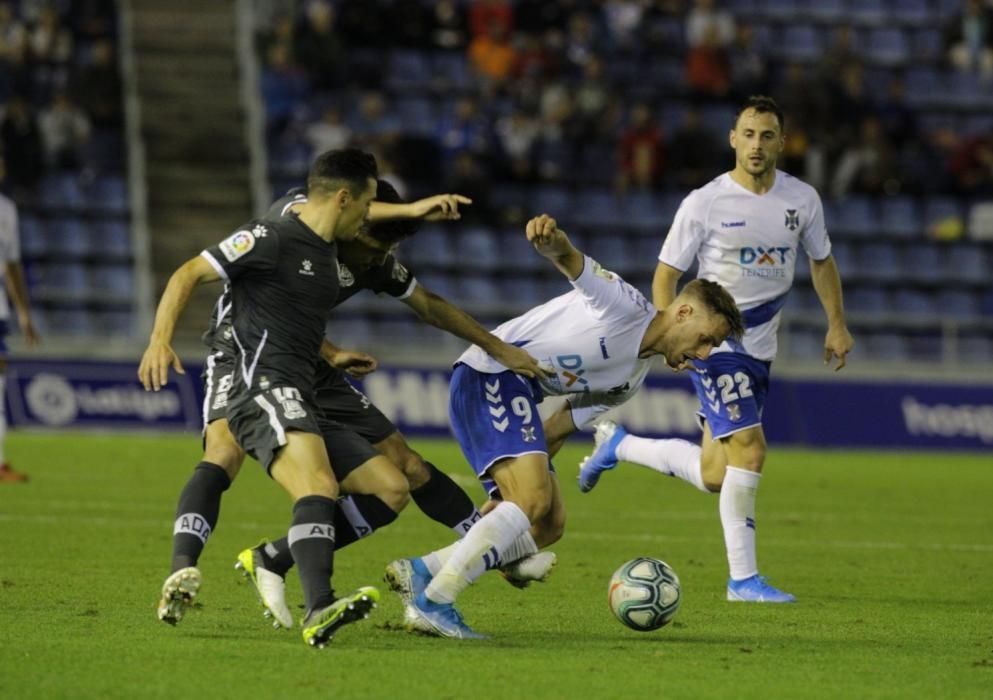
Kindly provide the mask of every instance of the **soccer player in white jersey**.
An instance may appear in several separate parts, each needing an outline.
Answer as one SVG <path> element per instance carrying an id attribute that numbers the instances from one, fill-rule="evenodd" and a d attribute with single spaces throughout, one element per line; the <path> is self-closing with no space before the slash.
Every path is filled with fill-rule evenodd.
<path id="1" fill-rule="evenodd" d="M 663 355 L 668 366 L 681 369 L 694 360 L 703 359 L 729 335 L 740 337 L 743 328 L 739 312 L 729 294 L 717 284 L 706 280 L 693 281 L 663 311 L 657 311 L 640 292 L 578 251 L 550 217 L 543 215 L 527 223 L 527 239 L 569 279 L 574 289 L 499 326 L 492 333 L 502 340 L 524 348 L 550 371 L 546 378 L 528 379 L 514 373 L 474 345 L 456 361 L 450 387 L 450 417 L 454 433 L 465 456 L 497 505 L 471 527 L 465 537 L 449 547 L 419 558 L 394 561 L 387 568 L 387 581 L 405 600 L 408 626 L 415 630 L 454 638 L 478 638 L 452 604 L 461 591 L 486 571 L 535 552 L 551 538 L 541 532 L 556 528 L 558 538 L 565 513 L 549 460 L 568 435 L 634 394 L 644 381 L 652 356 Z M 564 407 L 543 425 L 536 406 L 544 396 L 567 396 Z"/>
<path id="2" fill-rule="evenodd" d="M 0 482 L 25 482 L 28 478 L 26 474 L 15 471 L 6 461 L 4 451 L 7 424 L 3 398 L 6 387 L 6 360 L 8 351 L 5 338 L 7 333 L 11 301 L 15 308 L 21 329 L 28 347 L 39 342 L 31 319 L 23 269 L 20 260 L 17 208 L 12 201 L 0 193 Z M 0 158 L 0 181 L 3 181 L 3 162 Z"/>
<path id="3" fill-rule="evenodd" d="M 697 257 L 700 278 L 716 281 L 728 289 L 742 311 L 746 329 L 742 342 L 727 341 L 707 359 L 695 361 L 691 376 L 700 401 L 703 432 L 702 447 L 680 439 L 653 440 L 632 436 L 609 420 L 596 426 L 596 451 L 582 463 L 578 483 L 583 492 L 593 489 L 604 470 L 613 469 L 620 460 L 643 465 L 665 474 L 680 477 L 704 492 L 720 492 L 719 507 L 730 571 L 727 600 L 757 602 L 793 602 L 794 596 L 774 588 L 758 573 L 755 537 L 755 501 L 767 448 L 761 423 L 762 408 L 768 390 L 770 365 L 776 354 L 780 313 L 790 289 L 800 246 L 809 257 L 814 286 L 828 319 L 824 348 L 825 365 L 837 358 L 840 371 L 854 342 L 846 326 L 839 273 L 832 255 L 820 199 L 813 187 L 775 168 L 784 144 L 783 114 L 771 97 L 750 97 L 739 111 L 729 139 L 736 156 L 735 168 L 688 195 L 680 207 L 660 253 L 653 283 L 653 302 L 662 308 L 674 297 L 677 281 Z"/>

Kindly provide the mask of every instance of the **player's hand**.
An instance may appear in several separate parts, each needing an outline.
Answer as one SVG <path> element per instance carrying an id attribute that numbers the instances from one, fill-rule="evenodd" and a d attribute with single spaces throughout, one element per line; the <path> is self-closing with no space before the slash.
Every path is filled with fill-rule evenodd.
<path id="1" fill-rule="evenodd" d="M 428 221 L 438 221 L 457 220 L 461 218 L 460 205 L 472 205 L 472 200 L 464 195 L 456 194 L 441 194 L 415 201 L 411 205 L 411 209 L 415 218 L 421 218 Z"/>
<path id="2" fill-rule="evenodd" d="M 378 365 L 378 361 L 372 356 L 366 353 L 360 351 L 338 350 L 329 363 L 334 367 L 346 371 L 351 377 L 361 378 L 371 373 L 377 369 Z"/>
<path id="3" fill-rule="evenodd" d="M 564 232 L 558 228 L 556 220 L 546 213 L 531 219 L 526 226 L 526 233 L 527 239 L 535 248 L 538 253 L 547 257 L 556 257 L 564 254 L 567 248 L 566 244 L 568 240 Z"/>
<path id="4" fill-rule="evenodd" d="M 824 363 L 829 366 L 834 358 L 838 358 L 838 363 L 833 371 L 838 371 L 845 367 L 847 354 L 851 351 L 854 345 L 854 340 L 846 326 L 829 327 L 825 338 L 824 353 Z"/>
<path id="5" fill-rule="evenodd" d="M 551 377 L 554 372 L 551 368 L 544 367 L 524 349 L 507 343 L 502 343 L 498 349 L 489 353 L 497 362 L 518 374 L 531 378 Z"/>
<path id="6" fill-rule="evenodd" d="M 40 337 L 37 332 L 30 317 L 31 316 L 24 316 L 19 319 L 19 324 L 27 346 L 30 348 L 40 344 Z"/>
<path id="7" fill-rule="evenodd" d="M 157 341 L 151 341 L 144 353 L 138 371 L 138 377 L 146 391 L 159 391 L 161 387 L 167 384 L 169 368 L 173 368 L 177 374 L 186 374 L 177 355 L 168 343 Z"/>

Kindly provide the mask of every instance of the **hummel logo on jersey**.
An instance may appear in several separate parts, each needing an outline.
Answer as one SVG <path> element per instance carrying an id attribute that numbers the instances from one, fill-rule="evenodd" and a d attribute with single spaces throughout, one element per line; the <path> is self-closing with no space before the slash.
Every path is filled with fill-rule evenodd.
<path id="1" fill-rule="evenodd" d="M 304 259 L 301 264 L 301 268 L 298 272 L 303 275 L 313 276 L 316 274 L 312 271 L 313 263 L 308 259 Z"/>
<path id="2" fill-rule="evenodd" d="M 747 223 L 743 220 L 740 221 L 722 222 L 721 223 L 722 228 L 727 228 L 744 227 Z"/>
<path id="3" fill-rule="evenodd" d="M 337 262 L 338 269 L 338 277 L 340 286 L 345 287 L 352 286 L 355 282 L 354 276 L 348 268 L 339 261 Z"/>
<path id="4" fill-rule="evenodd" d="M 799 216 L 796 209 L 787 209 L 785 213 L 785 225 L 789 230 L 794 231 L 799 227 Z"/>
<path id="5" fill-rule="evenodd" d="M 256 239 L 266 237 L 267 233 L 267 228 L 262 224 L 258 224 L 253 227 L 251 233 Z"/>

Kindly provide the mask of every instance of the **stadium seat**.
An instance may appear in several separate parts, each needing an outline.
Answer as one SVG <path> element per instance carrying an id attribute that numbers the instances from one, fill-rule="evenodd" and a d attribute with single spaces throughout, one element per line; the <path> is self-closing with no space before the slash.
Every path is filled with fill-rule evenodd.
<path id="1" fill-rule="evenodd" d="M 469 276 L 461 278 L 458 282 L 459 295 L 457 298 L 461 301 L 467 301 L 479 306 L 500 304 L 501 300 L 501 295 L 499 287 L 491 278 L 482 276 Z"/>
<path id="2" fill-rule="evenodd" d="M 661 207 L 660 197 L 657 193 L 640 191 L 628 194 L 623 198 L 621 220 L 639 229 L 644 233 L 649 234 L 655 233 L 661 234 L 669 224 Z M 660 247 L 661 242 L 657 242 Z"/>
<path id="3" fill-rule="evenodd" d="M 93 222 L 92 227 L 94 244 L 101 256 L 108 256 L 116 258 L 127 258 L 131 256 L 131 234 L 129 224 L 125 221 L 105 219 Z"/>
<path id="4" fill-rule="evenodd" d="M 82 263 L 55 263 L 42 266 L 35 266 L 34 270 L 36 275 L 37 286 L 47 294 L 52 294 L 62 297 L 67 297 L 77 299 L 86 299 L 90 294 L 91 290 L 88 267 Z"/>
<path id="5" fill-rule="evenodd" d="M 582 197 L 574 197 L 571 191 L 566 187 L 557 185 L 543 185 L 535 187 L 532 191 L 529 203 L 530 211 L 535 215 L 539 213 L 548 213 L 565 226 L 576 219 L 574 208 L 578 205 L 576 200 Z"/>
<path id="6" fill-rule="evenodd" d="M 913 198 L 904 196 L 893 196 L 880 199 L 880 233 L 910 238 L 915 236 L 920 237 L 923 233 L 923 227 L 921 221 L 921 212 L 917 202 Z"/>
<path id="7" fill-rule="evenodd" d="M 965 335 L 958 340 L 958 359 L 966 363 L 983 365 L 987 367 L 993 363 L 993 338 L 986 336 Z"/>
<path id="8" fill-rule="evenodd" d="M 447 266 L 452 264 L 456 261 L 455 248 L 446 231 L 440 227 L 436 226 L 426 226 L 417 233 L 412 245 L 408 245 L 405 250 L 405 254 L 414 264 L 422 266 Z"/>
<path id="9" fill-rule="evenodd" d="M 907 336 L 906 340 L 909 351 L 909 356 L 910 360 L 935 362 L 943 359 L 945 347 L 942 337 L 936 333 L 915 333 Z M 949 357 L 947 361 L 953 361 L 954 358 Z"/>
<path id="10" fill-rule="evenodd" d="M 858 0 L 850 5 L 849 12 L 849 18 L 857 24 L 865 26 L 875 26 L 880 25 L 886 22 L 888 15 L 888 10 L 884 0 Z"/>
<path id="11" fill-rule="evenodd" d="M 949 250 L 945 262 L 945 278 L 967 283 L 987 283 L 991 282 L 990 267 L 986 256 L 981 248 L 962 243 L 957 243 Z"/>
<path id="12" fill-rule="evenodd" d="M 803 329 L 793 329 L 781 336 L 785 341 L 785 356 L 799 360 L 805 360 L 809 361 L 823 356 L 823 345 L 824 339 L 823 332 L 805 328 Z"/>
<path id="13" fill-rule="evenodd" d="M 966 290 L 958 289 L 942 289 L 937 294 L 936 303 L 939 311 L 943 317 L 950 317 L 960 319 L 975 319 L 980 317 L 981 313 L 980 299 L 977 294 Z"/>
<path id="14" fill-rule="evenodd" d="M 863 313 L 874 313 L 879 314 L 888 312 L 890 308 L 888 296 L 881 287 L 857 287 L 845 293 L 845 306 L 853 311 Z"/>
<path id="15" fill-rule="evenodd" d="M 102 336 L 128 336 L 134 332 L 134 317 L 129 309 L 116 309 L 93 312 L 91 316 L 94 331 Z"/>
<path id="16" fill-rule="evenodd" d="M 304 143 L 294 140 L 284 140 L 277 145 L 268 149 L 268 163 L 270 175 L 285 178 L 292 178 L 295 183 L 303 179 L 310 165 L 311 157 L 311 147 Z"/>
<path id="17" fill-rule="evenodd" d="M 583 185 L 613 186 L 617 170 L 617 151 L 613 144 L 607 143 L 589 142 L 581 145 L 578 172 L 575 177 L 576 181 Z"/>
<path id="18" fill-rule="evenodd" d="M 21 250 L 22 256 L 28 258 L 38 257 L 47 254 L 50 249 L 47 233 L 47 221 L 30 215 L 23 215 L 19 218 Z"/>
<path id="19" fill-rule="evenodd" d="M 786 307 L 787 313 L 796 312 L 804 312 L 820 309 L 820 304 L 818 298 L 814 290 L 811 286 L 804 284 L 795 284 L 791 291 Z"/>
<path id="20" fill-rule="evenodd" d="M 889 332 L 867 334 L 864 338 L 866 356 L 875 361 L 883 362 L 906 361 L 909 357 L 909 349 L 905 337 L 897 333 Z"/>
<path id="21" fill-rule="evenodd" d="M 889 67 L 900 67 L 908 61 L 910 54 L 910 44 L 907 36 L 903 30 L 896 28 L 878 28 L 870 31 L 866 40 L 863 44 L 862 56 L 873 63 Z"/>
<path id="22" fill-rule="evenodd" d="M 433 73 L 433 68 L 428 55 L 424 52 L 413 50 L 397 50 L 392 51 L 390 58 L 390 67 L 387 76 L 387 84 L 391 91 L 399 93 L 405 93 L 416 92 L 430 87 Z"/>
<path id="23" fill-rule="evenodd" d="M 119 176 L 106 175 L 96 178 L 87 189 L 87 208 L 95 210 L 117 214 L 125 214 L 129 208 L 128 192 L 125 180 Z"/>
<path id="24" fill-rule="evenodd" d="M 819 58 L 822 52 L 822 37 L 820 32 L 816 27 L 808 25 L 800 25 L 798 26 L 787 26 L 781 36 L 777 46 L 776 52 L 779 57 L 788 61 L 801 62 L 811 62 Z"/>
<path id="25" fill-rule="evenodd" d="M 502 275 L 499 282 L 500 295 L 501 301 L 511 308 L 522 310 L 541 304 L 550 299 L 552 295 L 546 294 L 547 287 L 542 278 L 531 276 L 522 277 Z"/>
<path id="26" fill-rule="evenodd" d="M 905 98 L 908 105 L 917 108 L 932 106 L 940 103 L 939 91 L 941 90 L 942 81 L 939 71 L 931 67 L 923 67 L 908 69 L 905 74 Z"/>
<path id="27" fill-rule="evenodd" d="M 73 174 L 47 175 L 42 181 L 39 187 L 41 202 L 47 209 L 64 210 L 79 210 L 84 207 L 85 199 L 78 177 Z"/>
<path id="28" fill-rule="evenodd" d="M 769 19 L 778 22 L 789 22 L 795 20 L 799 13 L 799 5 L 798 0 L 766 0 L 763 2 L 757 2 L 755 8 L 756 12 L 760 13 Z"/>
<path id="29" fill-rule="evenodd" d="M 701 120 L 703 127 L 714 134 L 715 138 L 726 140 L 728 133 L 734 125 L 736 113 L 736 108 L 730 105 L 722 105 L 718 106 L 708 106 L 703 108 L 701 112 Z"/>
<path id="30" fill-rule="evenodd" d="M 896 291 L 893 298 L 892 313 L 909 316 L 933 315 L 938 311 L 933 296 L 929 293 L 918 289 L 904 288 Z"/>
<path id="31" fill-rule="evenodd" d="M 111 295 L 116 298 L 121 300 L 133 297 L 135 291 L 133 275 L 133 271 L 129 265 L 99 265 L 91 268 L 90 277 L 94 289 L 105 294 Z"/>
<path id="32" fill-rule="evenodd" d="M 947 267 L 945 261 L 945 251 L 936 245 L 928 243 L 922 243 L 908 248 L 903 251 L 903 267 L 906 277 L 916 281 L 929 283 L 941 281 L 947 279 L 954 279 L 954 276 L 947 277 Z"/>
<path id="33" fill-rule="evenodd" d="M 577 214 L 581 219 L 584 225 L 591 226 L 617 226 L 623 210 L 621 202 L 610 192 L 596 188 L 583 190 L 578 197 L 576 204 Z"/>
<path id="34" fill-rule="evenodd" d="M 396 110 L 404 126 L 404 131 L 422 135 L 430 135 L 434 133 L 439 118 L 433 100 L 425 97 L 412 96 L 398 98 L 395 103 Z"/>
<path id="35" fill-rule="evenodd" d="M 902 24 L 914 26 L 926 26 L 930 24 L 936 26 L 940 25 L 940 18 L 937 13 L 933 11 L 929 0 L 891 0 L 890 11 L 896 21 Z"/>
<path id="36" fill-rule="evenodd" d="M 457 231 L 455 235 L 458 253 L 458 260 L 470 267 L 485 270 L 495 269 L 502 264 L 502 251 L 496 234 L 488 228 L 474 228 L 467 230 Z"/>
<path id="37" fill-rule="evenodd" d="M 594 236 L 590 241 L 585 251 L 590 257 L 599 262 L 602 266 L 623 276 L 643 265 L 646 261 L 637 259 L 632 248 L 624 237 L 608 234 L 604 231 L 604 235 Z"/>
<path id="38" fill-rule="evenodd" d="M 471 87 L 473 80 L 465 55 L 457 52 L 436 52 L 432 57 L 432 65 L 434 73 L 435 88 L 444 93 L 454 91 L 464 91 Z"/>
<path id="39" fill-rule="evenodd" d="M 984 136 L 993 133 L 993 114 L 979 113 L 965 116 L 959 133 L 969 137 Z"/>
<path id="40" fill-rule="evenodd" d="M 49 221 L 48 228 L 48 240 L 52 254 L 82 257 L 100 252 L 89 228 L 85 222 L 77 218 L 58 217 Z"/>
<path id="41" fill-rule="evenodd" d="M 797 255 L 794 273 L 794 279 L 802 283 L 811 279 L 811 274 L 809 258 L 806 254 L 801 251 Z M 844 273 L 842 273 L 842 277 L 844 278 Z"/>
<path id="42" fill-rule="evenodd" d="M 875 200 L 864 196 L 854 195 L 838 201 L 836 211 L 837 219 L 834 226 L 837 230 L 853 236 L 875 236 L 880 230 L 880 222 Z"/>
<path id="43" fill-rule="evenodd" d="M 86 309 L 78 308 L 65 308 L 61 309 L 53 309 L 47 313 L 47 319 L 51 334 L 60 336 L 67 335 L 92 335 L 96 329 L 91 315 Z"/>
<path id="44" fill-rule="evenodd" d="M 426 289 L 446 299 L 454 301 L 459 299 L 459 288 L 456 278 L 445 272 L 441 271 L 415 272 L 418 281 Z"/>
<path id="45" fill-rule="evenodd" d="M 893 245 L 885 243 L 868 243 L 860 247 L 856 257 L 861 279 L 888 281 L 900 279 L 904 274 L 903 263 L 897 249 Z"/>
<path id="46" fill-rule="evenodd" d="M 911 37 L 911 43 L 914 60 L 935 64 L 943 60 L 944 50 L 944 40 L 940 29 L 928 27 L 914 30 Z"/>
<path id="47" fill-rule="evenodd" d="M 346 340 L 349 346 L 361 347 L 368 344 L 372 338 L 373 332 L 372 323 L 363 316 L 348 316 L 340 317 L 334 314 L 329 322 L 327 328 L 329 337 Z"/>
<path id="48" fill-rule="evenodd" d="M 501 259 L 504 263 L 508 271 L 532 271 L 544 269 L 548 263 L 536 252 L 531 244 L 526 239 L 523 225 L 519 228 L 510 228 L 501 232 L 499 240 L 501 251 Z M 569 234 L 574 240 L 575 236 L 570 230 Z"/>
<path id="49" fill-rule="evenodd" d="M 963 219 L 963 213 L 962 206 L 959 200 L 953 197 L 941 196 L 928 198 L 925 202 L 924 213 L 924 220 L 925 228 L 927 229 L 943 221 L 950 219 Z"/>

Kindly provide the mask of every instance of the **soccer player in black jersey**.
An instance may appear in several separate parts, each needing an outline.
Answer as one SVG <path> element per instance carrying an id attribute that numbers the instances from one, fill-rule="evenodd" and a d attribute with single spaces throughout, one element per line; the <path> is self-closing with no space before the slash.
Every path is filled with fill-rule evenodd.
<path id="1" fill-rule="evenodd" d="M 256 220 L 183 265 L 173 274 L 159 304 L 151 339 L 138 370 L 145 389 L 158 389 L 167 381 L 169 367 L 182 371 L 181 365 L 170 345 L 177 319 L 196 285 L 223 279 L 231 286 L 232 336 L 240 352 L 226 417 L 234 437 L 247 452 L 258 459 L 295 501 L 288 541 L 301 578 L 307 612 L 303 622 L 303 641 L 322 647 L 340 626 L 365 617 L 379 596 L 377 589 L 365 586 L 347 597 L 335 598 L 330 584 L 333 567 L 335 499 L 339 491 L 320 432 L 313 388 L 328 310 L 333 305 L 339 290 L 335 242 L 355 237 L 365 222 L 376 191 L 377 166 L 372 156 L 354 149 L 327 152 L 318 157 L 308 173 L 308 202 L 292 215 L 276 220 Z M 174 597 L 181 600 L 195 596 L 199 575 L 187 580 L 179 576 Z"/>

